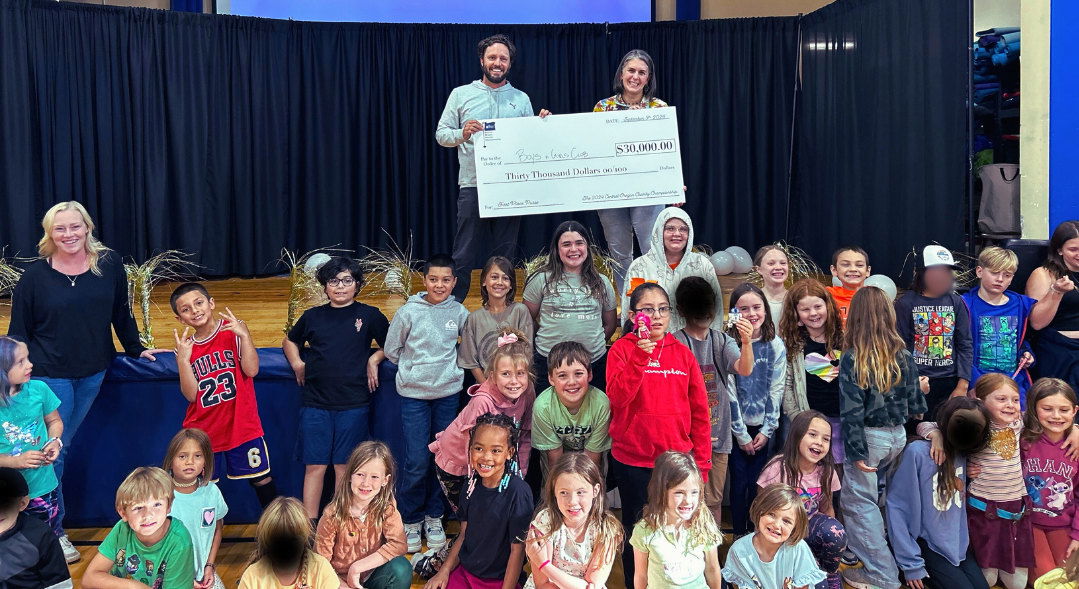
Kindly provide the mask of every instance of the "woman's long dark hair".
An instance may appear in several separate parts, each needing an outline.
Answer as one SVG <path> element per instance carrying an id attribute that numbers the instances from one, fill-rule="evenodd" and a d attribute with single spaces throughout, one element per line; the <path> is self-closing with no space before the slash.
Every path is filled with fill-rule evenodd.
<path id="1" fill-rule="evenodd" d="M 1068 240 L 1079 238 L 1079 220 L 1069 220 L 1061 223 L 1054 231 L 1049 242 L 1047 259 L 1042 265 L 1055 278 L 1059 278 L 1070 273 L 1059 251 Z"/>

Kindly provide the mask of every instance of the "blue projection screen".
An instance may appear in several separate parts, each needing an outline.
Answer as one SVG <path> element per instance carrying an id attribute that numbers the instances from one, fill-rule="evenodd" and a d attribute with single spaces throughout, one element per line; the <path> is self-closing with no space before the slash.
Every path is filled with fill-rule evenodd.
<path id="1" fill-rule="evenodd" d="M 647 22 L 652 20 L 652 0 L 545 0 L 541 2 L 514 2 L 493 4 L 489 1 L 470 0 L 217 0 L 218 13 L 279 19 L 338 22 L 525 24 L 597 22 Z"/>

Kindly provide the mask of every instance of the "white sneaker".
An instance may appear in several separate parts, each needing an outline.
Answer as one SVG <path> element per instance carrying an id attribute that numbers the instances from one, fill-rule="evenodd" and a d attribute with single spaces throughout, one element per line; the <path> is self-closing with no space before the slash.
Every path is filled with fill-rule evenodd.
<path id="1" fill-rule="evenodd" d="M 441 519 L 427 516 L 424 521 L 424 534 L 426 538 L 428 548 L 437 550 L 442 548 L 446 543 L 446 536 Z"/>
<path id="2" fill-rule="evenodd" d="M 881 589 L 864 579 L 862 569 L 855 568 L 852 568 L 841 571 L 842 581 L 854 589 Z"/>
<path id="3" fill-rule="evenodd" d="M 77 562 L 81 559 L 81 555 L 71 542 L 67 535 L 65 534 L 59 537 L 60 544 L 67 563 L 70 564 Z"/>
<path id="4" fill-rule="evenodd" d="M 407 550 L 408 553 L 415 553 L 420 551 L 422 547 L 422 523 L 416 523 L 414 524 L 404 524 L 406 534 Z"/>

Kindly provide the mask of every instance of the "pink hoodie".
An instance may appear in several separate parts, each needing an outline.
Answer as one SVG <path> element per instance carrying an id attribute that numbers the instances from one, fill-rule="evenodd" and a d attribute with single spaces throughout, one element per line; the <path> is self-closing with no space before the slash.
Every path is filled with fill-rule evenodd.
<path id="1" fill-rule="evenodd" d="M 531 429 L 532 407 L 536 398 L 534 386 L 530 383 L 521 396 L 514 402 L 504 396 L 497 388 L 491 378 L 484 382 L 469 388 L 468 393 L 472 398 L 466 406 L 445 431 L 436 434 L 435 441 L 429 445 L 429 449 L 434 453 L 437 466 L 447 473 L 458 476 L 465 476 L 468 472 L 469 454 L 468 450 L 470 433 L 478 417 L 486 413 L 501 413 L 514 419 L 520 425 L 521 433 L 517 453 L 522 474 L 527 473 L 528 461 L 531 448 Z"/>
<path id="2" fill-rule="evenodd" d="M 1068 459 L 1058 443 L 1052 442 L 1043 435 L 1038 441 L 1023 444 L 1022 455 L 1026 484 L 1033 503 L 1033 524 L 1039 528 L 1060 529 L 1069 529 L 1072 540 L 1079 540 L 1079 518 L 1076 514 L 1076 487 L 1079 482 L 1079 463 Z"/>

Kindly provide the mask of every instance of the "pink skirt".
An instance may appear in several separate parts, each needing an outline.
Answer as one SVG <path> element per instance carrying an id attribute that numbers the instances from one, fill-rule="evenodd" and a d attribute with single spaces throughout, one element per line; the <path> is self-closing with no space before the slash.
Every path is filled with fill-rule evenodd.
<path id="1" fill-rule="evenodd" d="M 503 583 L 503 579 L 483 579 L 471 574 L 462 566 L 457 566 L 451 573 L 448 579 L 447 585 L 447 589 L 501 589 Z M 516 588 L 521 589 L 522 585 L 517 582 Z"/>
<path id="2" fill-rule="evenodd" d="M 996 510 L 1000 509 L 1012 513 L 1019 513 L 1023 511 L 1025 503 L 1023 499 L 1008 501 L 985 501 L 988 510 L 983 511 L 967 504 L 967 513 L 969 536 L 978 567 L 999 569 L 1012 574 L 1016 568 L 1028 568 L 1034 566 L 1033 532 L 1031 515 L 1029 511 L 1019 520 L 1002 519 L 998 516 Z"/>

